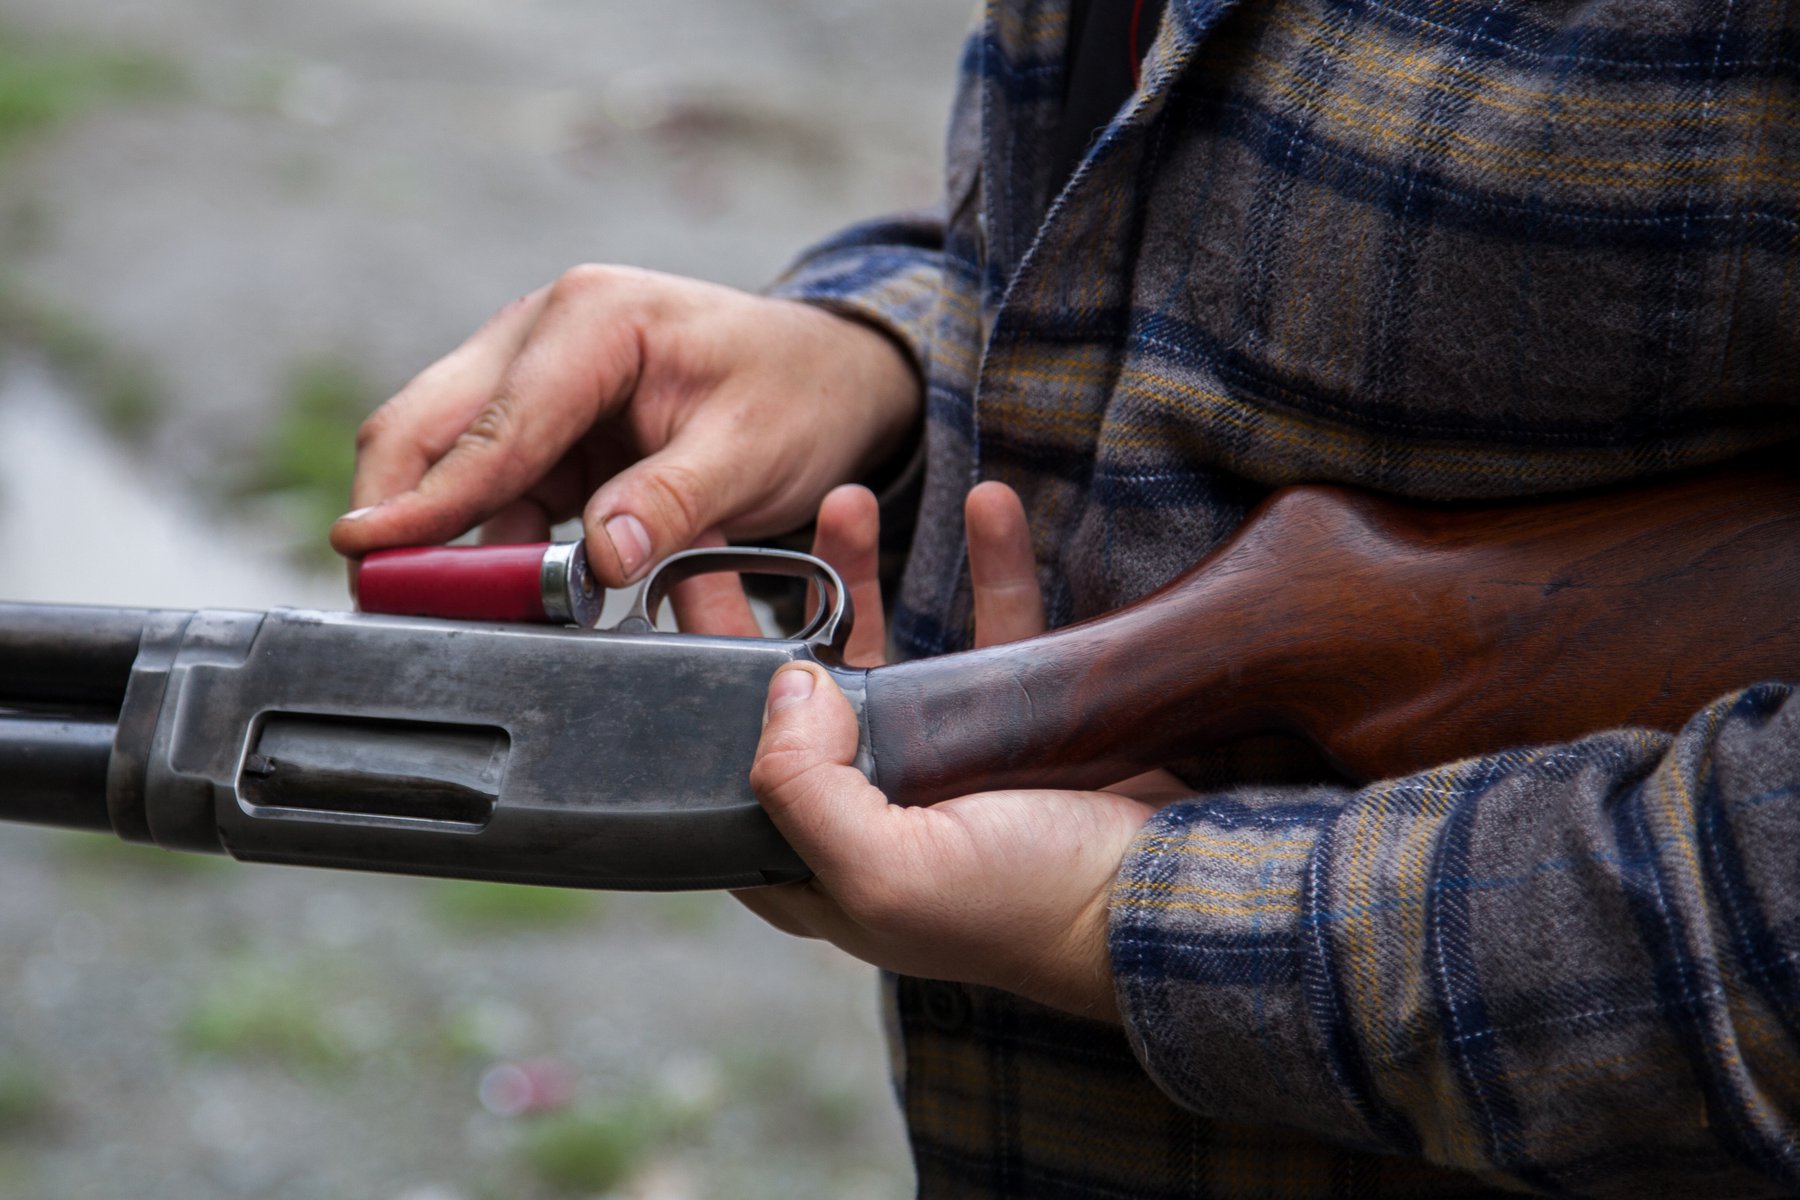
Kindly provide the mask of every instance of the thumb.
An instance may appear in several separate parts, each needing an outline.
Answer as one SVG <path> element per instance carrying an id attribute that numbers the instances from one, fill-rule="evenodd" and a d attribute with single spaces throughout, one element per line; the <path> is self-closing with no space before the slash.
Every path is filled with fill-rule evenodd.
<path id="1" fill-rule="evenodd" d="M 591 567 L 606 586 L 621 587 L 642 577 L 653 563 L 693 544 L 704 532 L 727 522 L 740 505 L 740 496 L 761 474 L 746 468 L 742 444 L 690 426 L 662 449 L 616 474 L 591 497 L 584 509 L 586 549 Z"/>
<path id="2" fill-rule="evenodd" d="M 863 860 L 889 808 L 885 796 L 851 765 L 857 746 L 857 722 L 846 698 L 822 667 L 797 663 L 782 667 L 771 680 L 763 730 L 749 778 L 753 789 L 778 830 L 816 873 L 828 877 L 840 863 Z"/>

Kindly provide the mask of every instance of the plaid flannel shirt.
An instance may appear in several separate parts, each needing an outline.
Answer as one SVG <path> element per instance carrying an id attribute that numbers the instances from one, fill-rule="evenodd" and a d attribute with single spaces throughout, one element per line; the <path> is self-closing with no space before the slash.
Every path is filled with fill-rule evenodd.
<path id="1" fill-rule="evenodd" d="M 950 130 L 944 212 L 859 226 L 810 251 L 773 290 L 880 325 L 911 349 L 927 379 L 924 498 L 893 625 L 901 653 L 937 654 L 966 644 L 971 614 L 959 504 L 978 479 L 1003 479 L 1025 498 L 1052 622 L 1076 620 L 1131 602 L 1203 556 L 1273 485 L 1336 480 L 1421 499 L 1502 497 L 1589 486 L 1715 460 L 1795 437 L 1800 420 L 1800 13 L 1788 0 L 1172 0 L 1135 94 L 1058 196 L 1049 194 L 1050 148 L 1062 98 L 1066 0 L 989 0 L 967 45 Z M 1203 794 L 1154 816 L 1123 863 L 1113 901 L 1111 942 L 1124 1034 L 984 989 L 897 980 L 904 1102 L 924 1195 L 1172 1197 L 1459 1196 L 1509 1190 L 1605 1195 L 1774 1195 L 1800 1188 L 1800 704 L 1775 682 L 1715 702 L 1675 737 L 1632 730 L 1483 758 L 1355 790 L 1278 745 L 1235 746 L 1192 767 Z"/>

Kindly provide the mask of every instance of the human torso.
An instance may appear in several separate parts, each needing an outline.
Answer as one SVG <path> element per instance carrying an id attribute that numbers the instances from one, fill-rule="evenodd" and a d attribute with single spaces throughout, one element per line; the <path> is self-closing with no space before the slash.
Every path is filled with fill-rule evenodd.
<path id="1" fill-rule="evenodd" d="M 1053 622 L 1076 620 L 1135 600 L 1204 555 L 1273 486 L 1331 479 L 1428 500 L 1520 495 L 1582 487 L 1723 458 L 1800 433 L 1800 102 L 1794 55 L 1800 20 L 1775 3 L 1493 3 L 1172 0 L 1139 94 L 1065 190 L 1050 194 L 1066 12 L 1063 0 L 992 0 L 971 43 L 949 139 L 947 266 L 929 365 L 926 495 L 894 625 L 899 649 L 915 656 L 960 648 L 970 621 L 959 504 L 973 481 L 1000 478 L 1025 497 Z M 1412 1162 L 1322 1145 L 1295 1131 L 1227 1126 L 1175 1108 L 1140 1072 L 1121 1036 L 992 993 L 902 980 L 907 1102 L 925 1195 L 1472 1195 L 1483 1185 Z"/>

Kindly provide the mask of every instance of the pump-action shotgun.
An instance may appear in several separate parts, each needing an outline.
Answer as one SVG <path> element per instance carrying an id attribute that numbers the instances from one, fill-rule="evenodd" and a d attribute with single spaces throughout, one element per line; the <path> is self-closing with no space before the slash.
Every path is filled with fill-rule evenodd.
<path id="1" fill-rule="evenodd" d="M 638 889 L 739 887 L 804 878 L 807 870 L 765 819 L 747 783 L 769 675 L 784 662 L 807 658 L 828 668 L 860 714 L 859 767 L 897 803 L 1010 787 L 1099 787 L 1237 735 L 1280 730 L 1308 738 L 1351 778 L 1381 779 L 1476 753 L 1567 740 L 1620 724 L 1675 729 L 1711 698 L 1764 679 L 1800 679 L 1800 473 L 1757 465 L 1552 500 L 1476 508 L 1406 506 L 1343 488 L 1308 486 L 1277 491 L 1228 542 L 1170 584 L 1120 611 L 1023 642 L 860 671 L 840 662 L 852 615 L 841 582 L 826 563 L 781 551 L 701 550 L 670 557 L 644 584 L 631 613 L 612 630 L 586 629 L 598 610 L 578 546 L 433 551 L 363 568 L 363 604 L 440 613 L 430 617 L 276 609 L 265 613 L 0 604 L 0 818 L 113 832 L 130 840 L 263 861 L 574 886 Z M 650 618 L 674 582 L 716 569 L 809 576 L 823 599 L 808 627 L 789 639 L 737 639 L 656 632 Z M 461 604 L 508 621 L 445 619 Z"/>

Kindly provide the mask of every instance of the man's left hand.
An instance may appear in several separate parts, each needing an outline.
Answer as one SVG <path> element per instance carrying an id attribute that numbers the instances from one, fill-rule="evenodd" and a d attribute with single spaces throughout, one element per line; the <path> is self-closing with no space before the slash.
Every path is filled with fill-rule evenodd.
<path id="1" fill-rule="evenodd" d="M 771 923 L 793 934 L 825 938 L 862 960 L 902 974 L 994 986 L 1079 1015 L 1117 1021 L 1107 944 L 1107 899 L 1126 849 L 1151 810 L 1145 803 L 1111 792 L 1019 790 L 965 796 L 922 807 L 895 806 L 850 763 L 857 744 L 857 722 L 847 701 L 821 668 L 794 663 L 778 671 L 771 682 L 765 726 L 751 775 L 752 786 L 774 823 L 815 874 L 806 882 L 741 893 L 739 899 Z"/>
<path id="2" fill-rule="evenodd" d="M 1133 837 L 1155 804 L 1183 791 L 1175 777 L 1156 771 L 1103 792 L 1022 790 L 971 795 L 923 807 L 895 806 L 851 764 L 858 727 L 848 703 L 824 670 L 793 663 L 771 680 L 765 726 L 750 781 L 773 821 L 815 874 L 802 883 L 739 892 L 739 901 L 790 934 L 823 938 L 865 961 L 903 974 L 995 986 L 1080 1015 L 1117 1021 L 1107 946 L 1107 904 L 1114 877 Z M 988 482 L 973 489 L 965 507 L 977 647 L 1035 636 L 1045 625 L 1026 519 L 1016 494 L 1002 485 Z M 885 623 L 876 575 L 878 508 L 867 490 L 846 486 L 829 495 L 819 514 L 814 552 L 835 566 L 852 594 L 857 618 L 846 658 L 855 666 L 880 663 Z M 681 584 L 674 597 L 683 629 L 752 635 L 757 631 L 734 580 L 712 575 Z"/>

